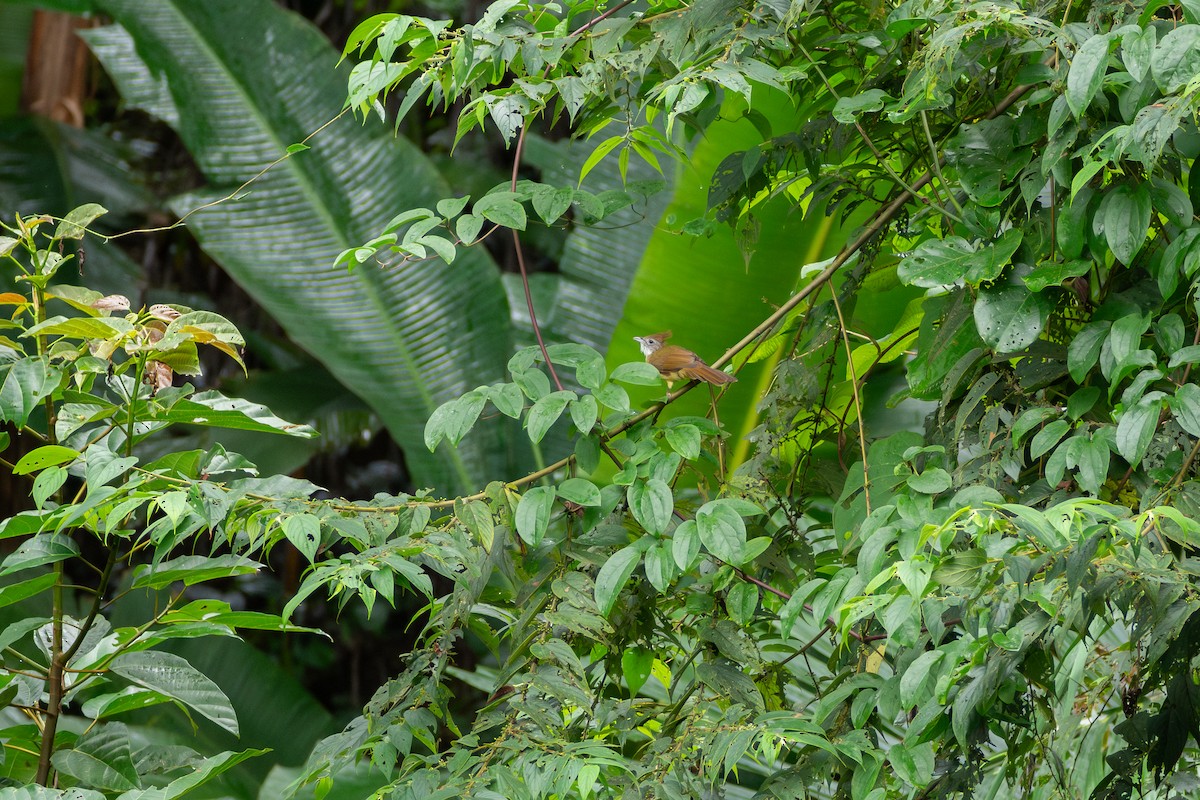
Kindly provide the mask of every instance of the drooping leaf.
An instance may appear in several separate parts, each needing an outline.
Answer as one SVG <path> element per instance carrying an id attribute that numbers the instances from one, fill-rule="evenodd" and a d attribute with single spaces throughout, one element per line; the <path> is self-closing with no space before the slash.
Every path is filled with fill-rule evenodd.
<path id="1" fill-rule="evenodd" d="M 1105 75 L 1111 38 L 1110 34 L 1096 34 L 1082 44 L 1072 60 L 1067 79 L 1066 99 L 1075 116 L 1082 116 L 1101 86 Z"/>
<path id="2" fill-rule="evenodd" d="M 124 791 L 141 788 L 141 781 L 133 762 L 130 735 L 125 725 L 118 723 L 110 723 L 99 727 L 76 743 L 74 747 L 56 752 L 53 757 L 53 764 L 58 771 L 71 776 L 89 786 L 110 791 Z"/>
<path id="3" fill-rule="evenodd" d="M 640 561 L 641 551 L 632 544 L 611 555 L 596 575 L 595 592 L 596 605 L 604 616 L 608 615 L 634 569 Z"/>
<path id="4" fill-rule="evenodd" d="M 193 667 L 183 658 L 172 653 L 152 650 L 128 652 L 120 655 L 110 664 L 112 671 L 139 685 L 176 699 L 235 735 L 239 733 L 239 724 L 234 710 L 227 697 L 215 683 Z"/>

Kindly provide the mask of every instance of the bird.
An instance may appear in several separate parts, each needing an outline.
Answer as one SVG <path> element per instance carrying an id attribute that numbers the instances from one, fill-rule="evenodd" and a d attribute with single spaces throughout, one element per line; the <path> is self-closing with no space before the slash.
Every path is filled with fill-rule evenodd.
<path id="1" fill-rule="evenodd" d="M 655 367 L 666 382 L 669 390 L 676 380 L 696 380 L 719 386 L 729 384 L 737 380 L 733 375 L 710 367 L 692 351 L 676 345 L 666 345 L 665 341 L 672 336 L 672 331 L 669 330 L 640 337 L 633 337 L 638 344 L 648 363 Z"/>

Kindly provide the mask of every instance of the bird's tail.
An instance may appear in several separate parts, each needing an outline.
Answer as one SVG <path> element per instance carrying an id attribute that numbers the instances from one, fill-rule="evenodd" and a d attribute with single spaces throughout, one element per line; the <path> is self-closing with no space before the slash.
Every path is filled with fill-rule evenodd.
<path id="1" fill-rule="evenodd" d="M 721 371 L 704 364 L 693 366 L 681 370 L 681 377 L 702 381 L 711 384 L 719 386 L 731 383 L 737 380 L 732 374 Z"/>

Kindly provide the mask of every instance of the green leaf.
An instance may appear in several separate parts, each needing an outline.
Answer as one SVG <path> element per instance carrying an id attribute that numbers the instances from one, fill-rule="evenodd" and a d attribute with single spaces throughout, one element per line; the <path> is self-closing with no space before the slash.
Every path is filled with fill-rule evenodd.
<path id="1" fill-rule="evenodd" d="M 572 399 L 569 407 L 572 421 L 579 433 L 586 435 L 590 433 L 594 427 L 599 416 L 599 407 L 594 395 L 582 395 Z"/>
<path id="2" fill-rule="evenodd" d="M 899 689 L 901 707 L 906 710 L 910 709 L 921 700 L 930 683 L 930 671 L 941 661 L 945 654 L 937 649 L 920 653 L 908 667 L 901 678 Z"/>
<path id="3" fill-rule="evenodd" d="M 734 585 L 727 594 L 725 604 L 731 619 L 736 623 L 744 625 L 752 621 L 758 606 L 759 598 L 759 590 L 757 586 L 746 582 L 742 582 Z"/>
<path id="4" fill-rule="evenodd" d="M 455 448 L 471 430 L 477 421 L 487 401 L 487 395 L 482 391 L 476 390 L 465 394 L 459 398 L 447 402 L 434 411 L 426 425 L 424 437 L 426 446 L 432 452 L 443 437 Z"/>
<path id="5" fill-rule="evenodd" d="M 519 386 L 514 383 L 495 384 L 487 396 L 500 412 L 513 419 L 519 418 L 524 408 L 524 397 Z"/>
<path id="6" fill-rule="evenodd" d="M 1175 416 L 1176 422 L 1188 433 L 1195 437 L 1200 437 L 1200 386 L 1190 383 L 1180 387 L 1168 402 Z"/>
<path id="7" fill-rule="evenodd" d="M 1056 224 L 1056 239 L 1062 249 L 1063 257 L 1070 259 L 1080 259 L 1087 239 L 1086 232 L 1092 228 L 1091 219 L 1088 213 L 1090 204 L 1096 193 L 1090 187 L 1083 187 L 1071 200 L 1069 205 L 1060 214 Z"/>
<path id="8" fill-rule="evenodd" d="M 147 419 L 155 421 L 267 433 L 283 434 L 305 438 L 315 438 L 318 434 L 311 426 L 287 421 L 279 418 L 265 406 L 242 399 L 227 397 L 216 391 L 206 391 L 175 403 L 168 407 L 155 407 Z"/>
<path id="9" fill-rule="evenodd" d="M 605 140 L 598 144 L 584 162 L 580 170 L 578 184 L 582 185 L 587 176 L 599 163 L 606 156 L 616 147 L 622 144 L 625 140 L 624 135 L 616 135 Z"/>
<path id="10" fill-rule="evenodd" d="M 1200 73 L 1200 26 L 1192 23 L 1171 28 L 1163 37 L 1154 49 L 1150 62 L 1151 72 L 1158 87 L 1163 94 L 1171 94 L 1184 87 Z"/>
<path id="11" fill-rule="evenodd" d="M 1056 417 L 1061 413 L 1057 408 L 1038 406 L 1024 410 L 1012 425 L 1011 434 L 1014 447 L 1019 446 L 1027 433 L 1051 418 Z"/>
<path id="12" fill-rule="evenodd" d="M 540 544 L 547 530 L 555 496 L 555 489 L 551 487 L 536 487 L 527 491 L 521 498 L 516 509 L 515 522 L 519 534 L 523 540 L 531 546 L 536 547 Z"/>
<path id="13" fill-rule="evenodd" d="M 169 611 L 161 617 L 161 622 L 165 625 L 193 626 L 197 623 L 225 626 L 234 630 L 256 630 L 282 632 L 301 632 L 316 633 L 328 637 L 323 631 L 313 628 L 307 628 L 286 623 L 280 615 L 247 611 L 232 611 L 228 603 L 213 599 L 194 600 L 185 606 Z"/>
<path id="14" fill-rule="evenodd" d="M 1112 325 L 1112 321 L 1093 321 L 1084 326 L 1073 338 L 1068 346 L 1067 361 L 1070 377 L 1078 384 L 1082 384 L 1091 370 L 1096 365 L 1105 341 L 1108 337 Z"/>
<path id="15" fill-rule="evenodd" d="M 470 200 L 469 195 L 457 198 L 447 198 L 438 201 L 436 205 L 437 213 L 447 219 L 452 218 L 460 214 Z"/>
<path id="16" fill-rule="evenodd" d="M 1023 236 L 1020 230 L 1015 228 L 1007 231 L 994 241 L 973 245 L 958 237 L 928 240 L 920 244 L 911 255 L 902 260 L 898 273 L 903 282 L 920 286 L 931 287 L 965 282 L 973 285 L 995 279 L 1010 260 L 1022 241 Z"/>
<path id="17" fill-rule="evenodd" d="M 622 653 L 621 660 L 622 675 L 631 696 L 636 696 L 639 691 L 651 674 L 654 658 L 654 652 L 644 648 L 629 648 Z"/>
<path id="18" fill-rule="evenodd" d="M 1126 69 L 1136 82 L 1141 82 L 1150 71 L 1152 54 L 1156 45 L 1157 36 L 1155 27 L 1147 27 L 1142 29 L 1134 30 L 1124 33 L 1121 40 L 1122 60 Z"/>
<path id="19" fill-rule="evenodd" d="M 671 447 L 684 458 L 690 460 L 696 459 L 700 456 L 701 436 L 699 428 L 689 424 L 681 424 L 669 427 L 664 430 L 664 437 Z"/>
<path id="20" fill-rule="evenodd" d="M 686 520 L 675 529 L 672 536 L 672 556 L 679 569 L 685 571 L 691 569 L 699 553 L 701 545 L 698 526 L 694 520 Z"/>
<path id="21" fill-rule="evenodd" d="M 940 562 L 933 571 L 933 580 L 944 586 L 953 587 L 964 587 L 977 585 L 980 570 L 987 562 L 987 556 L 981 549 L 975 549 L 955 552 Z"/>
<path id="22" fill-rule="evenodd" d="M 139 462 L 136 456 L 120 457 L 115 453 L 101 445 L 93 445 L 84 452 L 85 466 L 85 478 L 90 490 L 103 486 L 113 479 L 121 475 Z"/>
<path id="23" fill-rule="evenodd" d="M 832 114 L 836 120 L 845 124 L 853 124 L 858 116 L 866 112 L 875 112 L 883 109 L 886 101 L 892 99 L 887 93 L 880 89 L 871 89 L 856 95 L 839 97 L 835 104 Z"/>
<path id="24" fill-rule="evenodd" d="M 1143 399 L 1130 409 L 1121 414 L 1115 433 L 1115 443 L 1119 454 L 1128 461 L 1131 467 L 1136 467 L 1142 460 L 1152 440 L 1158 426 L 1162 401 L 1157 399 L 1149 400 Z"/>
<path id="25" fill-rule="evenodd" d="M 81 317 L 69 318 L 57 316 L 52 317 L 37 325 L 32 326 L 23 333 L 22 337 L 45 336 L 58 336 L 82 339 L 117 339 L 132 332 L 134 327 L 128 320 L 118 317 Z"/>
<path id="26" fill-rule="evenodd" d="M 547 348 L 547 353 L 553 363 L 570 367 L 577 367 L 590 362 L 598 362 L 603 365 L 603 356 L 595 349 L 586 345 L 571 343 L 550 344 Z M 535 358 L 539 357 L 536 348 L 533 353 Z"/>
<path id="27" fill-rule="evenodd" d="M 557 496 L 564 500 L 572 502 L 585 507 L 595 507 L 601 505 L 601 492 L 591 481 L 581 478 L 571 478 L 564 481 L 557 486 Z"/>
<path id="28" fill-rule="evenodd" d="M 1037 460 L 1062 439 L 1071 428 L 1071 423 L 1060 419 L 1049 423 L 1033 437 L 1030 446 L 1030 457 Z"/>
<path id="29" fill-rule="evenodd" d="M 87 203 L 71 210 L 58 225 L 55 231 L 55 238 L 64 239 L 82 239 L 86 232 L 87 227 L 97 218 L 108 212 L 107 208 L 95 203 Z"/>
<path id="30" fill-rule="evenodd" d="M 102 694 L 90 698 L 82 704 L 81 711 L 86 718 L 99 720 L 114 717 L 126 712 L 139 710 L 160 704 L 173 702 L 173 700 L 160 693 L 138 687 L 129 686 L 118 692 Z"/>
<path id="31" fill-rule="evenodd" d="M 888 752 L 888 761 L 892 764 L 897 776 L 915 788 L 923 788 L 932 780 L 935 763 L 933 743 L 927 741 L 914 744 L 903 742 L 893 745 Z"/>
<path id="32" fill-rule="evenodd" d="M 473 500 L 464 501 L 456 500 L 455 507 L 455 515 L 486 551 L 490 553 L 494 542 L 495 526 L 495 521 L 489 508 L 484 502 Z"/>
<path id="33" fill-rule="evenodd" d="M 526 421 L 526 426 L 530 440 L 536 443 L 541 441 L 554 423 L 558 420 L 569 403 L 576 399 L 577 395 L 573 391 L 564 390 L 551 393 L 537 400 L 529 411 Z"/>
<path id="34" fill-rule="evenodd" d="M 574 197 L 574 191 L 569 187 L 556 187 L 540 184 L 532 196 L 532 204 L 535 211 L 544 222 L 549 225 L 555 222 L 569 209 Z"/>
<path id="35" fill-rule="evenodd" d="M 7 421 L 19 427 L 24 426 L 33 410 L 48 396 L 54 392 L 62 378 L 62 371 L 57 367 L 51 366 L 46 359 L 38 357 L 20 359 L 5 370 L 0 368 L 0 417 L 0 422 Z"/>
<path id="36" fill-rule="evenodd" d="M 300 513 L 286 516 L 281 523 L 281 527 L 285 536 L 310 563 L 314 563 L 316 554 L 321 542 L 321 527 L 319 519 L 314 515 L 306 513 Z"/>
<path id="37" fill-rule="evenodd" d="M 1044 329 L 1053 307 L 1052 301 L 1043 295 L 1031 292 L 1023 286 L 1009 285 L 981 291 L 974 307 L 974 315 L 977 328 L 983 341 L 998 352 L 1011 353 L 1027 348 L 1036 341 Z"/>
<path id="38" fill-rule="evenodd" d="M 746 528 L 742 517 L 722 499 L 708 502 L 698 510 L 695 518 L 700 540 L 707 551 L 720 560 L 735 566 L 741 566 L 746 544 Z"/>
<path id="39" fill-rule="evenodd" d="M 1088 273 L 1092 266 L 1092 261 L 1079 259 L 1062 263 L 1046 263 L 1039 266 L 1022 277 L 1022 280 L 1030 291 L 1039 292 L 1047 288 L 1061 285 L 1068 280 Z"/>
<path id="40" fill-rule="evenodd" d="M 68 476 L 67 470 L 60 466 L 51 466 L 40 472 L 34 481 L 31 494 L 35 507 L 40 510 L 44 508 L 46 501 L 60 489 L 65 482 Z"/>
<path id="41" fill-rule="evenodd" d="M 236 715 L 227 697 L 215 683 L 194 668 L 183 658 L 174 654 L 160 651 L 148 650 L 123 653 L 113 660 L 110 667 L 112 671 L 137 684 L 177 700 L 196 711 L 231 733 L 238 735 L 239 727 Z"/>
<path id="42" fill-rule="evenodd" d="M 198 765 L 181 777 L 177 778 L 164 786 L 141 790 L 125 792 L 120 796 L 120 800 L 173 800 L 208 782 L 246 759 L 265 754 L 267 750 L 255 750 L 251 749 L 236 753 L 227 751 L 202 759 Z"/>
<path id="43" fill-rule="evenodd" d="M 37 595 L 54 585 L 56 578 L 54 572 L 48 572 L 37 577 L 0 587 L 0 608 L 5 607 Z"/>
<path id="44" fill-rule="evenodd" d="M 55 533 L 37 534 L 23 543 L 0 563 L 0 576 L 39 566 L 55 563 L 81 555 L 79 547 L 69 536 Z"/>
<path id="45" fill-rule="evenodd" d="M 920 561 L 905 560 L 899 563 L 896 570 L 898 576 L 911 596 L 919 599 L 923 597 L 931 576 L 931 571 L 929 565 Z"/>
<path id="46" fill-rule="evenodd" d="M 597 573 L 595 581 L 595 601 L 602 615 L 608 616 L 619 595 L 641 558 L 641 551 L 634 545 L 628 545 L 610 556 Z"/>
<path id="47" fill-rule="evenodd" d="M 1152 209 L 1149 191 L 1145 183 L 1139 183 L 1135 186 L 1120 184 L 1107 195 L 1103 204 L 1104 216 L 1103 220 L 1105 238 L 1113 253 L 1122 264 L 1130 264 L 1145 242 L 1148 235 Z"/>
<path id="48" fill-rule="evenodd" d="M 1107 66 L 1108 55 L 1112 34 L 1095 34 L 1082 44 L 1072 60 L 1067 78 L 1066 99 L 1075 117 L 1081 117 L 1102 85 Z"/>
<path id="49" fill-rule="evenodd" d="M 463 245 L 469 245 L 474 243 L 483 225 L 484 221 L 482 217 L 472 214 L 464 214 L 457 219 L 455 223 L 455 234 Z"/>
<path id="50" fill-rule="evenodd" d="M 551 390 L 549 379 L 540 369 L 534 368 L 512 372 L 514 381 L 529 399 L 536 401 L 549 394 Z"/>
<path id="51" fill-rule="evenodd" d="M 656 535 L 662 534 L 668 526 L 674 509 L 671 488 L 663 481 L 656 478 L 645 481 L 636 481 L 627 488 L 627 498 L 630 510 L 637 521 L 647 531 Z"/>
<path id="52" fill-rule="evenodd" d="M 479 199 L 472 208 L 472 214 L 486 219 L 497 224 L 517 230 L 525 230 L 527 223 L 527 218 L 525 210 L 514 193 L 501 191 L 489 194 Z"/>
<path id="53" fill-rule="evenodd" d="M 53 754 L 52 762 L 57 770 L 89 786 L 109 791 L 123 791 L 141 788 L 141 781 L 133 762 L 130 733 L 124 724 L 111 723 L 96 728 L 76 742 L 73 748 L 59 750 Z"/>
<path id="54" fill-rule="evenodd" d="M 674 560 L 673 556 L 668 550 L 668 545 L 663 541 L 646 550 L 645 563 L 645 572 L 648 580 L 660 594 L 665 594 L 679 573 L 679 569 Z"/>
<path id="55" fill-rule="evenodd" d="M 928 467 L 922 473 L 909 475 L 906 481 L 909 487 L 915 491 L 923 494 L 936 495 L 949 489 L 952 484 L 951 477 L 944 469 L 937 467 Z"/>
<path id="56" fill-rule="evenodd" d="M 653 365 L 645 362 L 628 362 L 619 365 L 614 369 L 611 375 L 612 380 L 630 384 L 652 386 L 660 385 L 662 381 L 661 375 Z"/>
<path id="57" fill-rule="evenodd" d="M 703 664 L 697 668 L 696 673 L 701 682 L 718 694 L 757 712 L 765 711 L 765 705 L 760 691 L 752 679 L 736 666 L 722 659 Z"/>

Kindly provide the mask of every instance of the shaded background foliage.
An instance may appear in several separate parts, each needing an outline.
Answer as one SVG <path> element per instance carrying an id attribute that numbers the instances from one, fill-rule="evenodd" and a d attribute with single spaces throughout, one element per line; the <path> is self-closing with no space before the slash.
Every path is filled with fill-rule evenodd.
<path id="1" fill-rule="evenodd" d="M 340 617 L 353 653 L 381 641 L 408 654 L 402 669 L 378 659 L 350 682 L 350 709 L 381 683 L 363 712 L 312 752 L 306 775 L 317 783 L 367 757 L 397 797 L 470 790 L 589 795 L 597 787 L 692 797 L 721 784 L 730 794 L 898 796 L 908 793 L 1129 796 L 1142 786 L 1187 791 L 1197 725 L 1194 567 L 1200 396 L 1190 372 L 1200 353 L 1195 304 L 1195 75 L 1200 26 L 1190 5 L 1136 8 L 1104 3 L 1023 9 L 992 5 L 747 5 L 718 0 L 613 14 L 581 41 L 514 4 L 458 12 L 473 25 L 448 33 L 435 22 L 385 16 L 358 29 L 364 61 L 349 80 L 353 106 L 413 104 L 427 90 L 449 115 L 405 115 L 400 128 L 432 156 L 344 118 L 328 130 L 339 144 L 296 152 L 244 197 L 196 215 L 188 228 L 280 323 L 258 328 L 256 372 L 244 387 L 299 416 L 334 434 L 324 454 L 270 448 L 275 469 L 315 471 L 386 427 L 396 448 L 355 477 L 365 496 L 385 482 L 457 493 L 524 472 L 570 451 L 568 418 L 592 422 L 585 400 L 599 398 L 615 427 L 603 434 L 577 422 L 580 459 L 624 462 L 541 486 L 495 484 L 437 519 L 406 505 L 399 514 L 427 568 L 440 572 L 437 603 L 365 619 L 354 603 Z M 105 135 L 26 122 L 13 128 L 13 167 L 53 164 L 64 178 L 30 194 L 52 203 L 80 179 L 106 183 L 118 221 L 136 224 L 223 197 L 337 111 L 343 79 L 319 66 L 335 54 L 304 24 L 267 3 L 96 3 L 125 26 L 85 34 L 110 72 L 125 101 L 162 117 L 190 148 L 131 134 L 119 113 L 99 112 Z M 502 140 L 558 102 L 574 126 L 624 128 L 602 144 L 634 163 L 602 164 L 570 198 L 570 216 L 530 221 L 534 292 L 555 363 L 588 392 L 556 396 L 530 376 L 529 333 L 505 235 L 416 265 L 370 243 L 352 273 L 329 270 L 330 261 L 382 231 L 406 192 L 422 204 L 507 181 Z M 671 326 L 699 351 L 716 353 L 785 303 L 738 356 L 741 380 L 720 405 L 729 451 L 701 446 L 712 426 L 699 417 L 636 418 L 587 345 L 610 350 L 609 367 L 634 357 L 629 335 Z M 114 284 L 179 273 L 179 298 L 201 290 L 188 266 L 206 263 L 177 229 L 134 247 L 96 246 L 86 260 Z M 563 120 L 522 137 L 528 154 L 518 178 L 572 184 L 589 151 L 561 140 Z M 623 197 L 618 172 L 650 177 L 651 111 L 688 146 L 656 200 Z M 279 564 L 288 590 L 307 596 L 369 559 L 348 537 L 300 582 L 296 561 Z M 220 12 L 266 31 L 248 51 L 218 25 Z M 96 163 L 150 164 L 156 151 L 172 157 L 140 183 Z M 461 319 L 437 313 L 474 290 L 480 303 Z M 569 54 L 550 89 L 537 61 Z M 348 5 L 310 7 L 325 23 L 349 18 Z M 296 387 L 334 387 L 309 356 L 354 390 L 317 393 Z M 314 647 L 281 654 L 305 666 L 331 652 Z M 821 236 L 854 242 L 831 264 Z M 704 398 L 690 397 L 671 412 L 705 414 Z M 398 274 L 431 284 L 416 300 Z M 272 588 L 239 601 L 279 605 Z M 489 703 L 459 703 L 464 683 Z M 632 389 L 635 408 L 660 389 Z M 508 417 L 524 417 L 533 447 Z M 402 639 L 411 617 L 426 632 Z"/>

